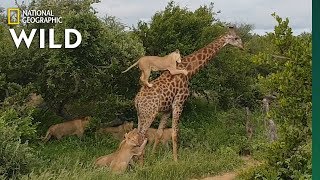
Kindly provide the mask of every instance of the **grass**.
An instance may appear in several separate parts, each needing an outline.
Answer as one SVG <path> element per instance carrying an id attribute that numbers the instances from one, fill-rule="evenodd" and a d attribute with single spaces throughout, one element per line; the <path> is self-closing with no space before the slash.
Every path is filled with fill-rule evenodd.
<path id="1" fill-rule="evenodd" d="M 159 148 L 155 155 L 150 154 L 151 150 L 151 145 L 147 146 L 144 166 L 135 165 L 134 167 L 128 169 L 127 172 L 121 175 L 113 175 L 108 168 L 95 168 L 93 165 L 94 160 L 99 157 L 115 151 L 119 142 L 110 136 L 101 136 L 97 137 L 91 136 L 85 136 L 82 140 L 75 137 L 69 137 L 59 141 L 51 141 L 46 144 L 41 143 L 33 144 L 38 153 L 39 161 L 30 174 L 23 176 L 22 179 L 34 179 L 38 180 L 59 179 L 81 179 L 86 180 L 90 179 L 94 180 L 103 179 L 140 179 L 156 180 L 163 179 L 188 179 L 197 178 L 215 175 L 230 171 L 237 168 L 243 164 L 243 161 L 238 154 L 245 140 L 245 132 L 243 122 L 243 114 L 242 110 L 232 110 L 226 113 L 217 113 L 204 108 L 211 108 L 207 106 L 197 106 L 198 109 L 186 112 L 182 118 L 180 127 L 179 158 L 177 163 L 173 161 L 172 150 L 164 147 Z"/>
<path id="2" fill-rule="evenodd" d="M 46 145 L 39 147 L 39 156 L 42 160 L 34 170 L 32 173 L 22 179 L 151 179 L 185 179 L 217 174 L 217 173 L 231 170 L 241 165 L 241 161 L 237 153 L 231 148 L 227 148 L 225 147 L 213 153 L 206 150 L 202 150 L 189 148 L 179 148 L 179 162 L 175 163 L 172 158 L 172 151 L 161 147 L 156 155 L 152 155 L 149 153 L 151 150 L 151 146 L 147 146 L 147 153 L 145 161 L 145 165 L 141 167 L 137 165 L 126 173 L 122 175 L 112 175 L 107 168 L 93 168 L 93 162 L 98 157 L 112 152 L 117 147 L 112 140 L 107 138 L 100 138 L 99 141 L 87 138 L 82 140 L 74 138 L 69 138 L 59 142 L 52 142 Z M 110 143 L 114 145 L 110 148 Z"/>

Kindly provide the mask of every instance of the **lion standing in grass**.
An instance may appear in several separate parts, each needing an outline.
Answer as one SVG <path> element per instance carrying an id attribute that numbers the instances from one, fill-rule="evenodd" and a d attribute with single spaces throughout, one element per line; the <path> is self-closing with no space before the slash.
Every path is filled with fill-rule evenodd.
<path id="1" fill-rule="evenodd" d="M 85 129 L 87 125 L 88 125 L 91 118 L 89 117 L 83 117 L 85 118 L 77 119 L 65 122 L 50 126 L 47 132 L 45 137 L 43 139 L 44 142 L 46 142 L 53 136 L 59 140 L 63 137 L 65 136 L 76 135 L 79 137 L 82 137 Z"/>
<path id="2" fill-rule="evenodd" d="M 167 129 L 163 129 L 163 132 L 161 136 L 159 137 L 158 138 L 159 142 L 160 142 L 168 148 L 169 148 L 169 141 L 173 140 L 172 139 L 172 128 L 165 128 Z M 151 128 L 149 128 L 147 132 L 146 136 L 148 140 L 148 143 L 151 143 L 155 141 L 158 135 L 157 133 L 157 129 Z M 156 141 L 153 149 L 155 149 L 157 145 Z"/>
<path id="3" fill-rule="evenodd" d="M 134 155 L 141 155 L 144 149 L 147 142 L 147 139 L 144 140 L 142 145 L 140 147 L 139 144 L 139 135 L 137 129 L 134 129 L 134 130 L 130 132 L 125 134 L 125 139 L 121 142 L 117 151 L 111 154 L 97 158 L 95 162 L 96 167 L 97 166 L 110 166 L 112 172 L 119 173 L 123 173 L 127 168 Z"/>
<path id="4" fill-rule="evenodd" d="M 185 70 L 181 70 L 177 69 L 176 65 L 176 61 L 177 63 L 181 63 L 181 56 L 179 50 L 177 50 L 163 57 L 153 56 L 146 56 L 142 57 L 135 63 L 129 67 L 129 68 L 122 72 L 123 73 L 127 72 L 129 70 L 138 64 L 140 71 L 141 69 L 142 73 L 140 77 L 141 82 L 145 85 L 149 87 L 150 87 L 154 86 L 148 82 L 149 77 L 152 71 L 169 70 L 172 75 L 178 74 L 182 74 L 186 75 L 189 73 Z"/>

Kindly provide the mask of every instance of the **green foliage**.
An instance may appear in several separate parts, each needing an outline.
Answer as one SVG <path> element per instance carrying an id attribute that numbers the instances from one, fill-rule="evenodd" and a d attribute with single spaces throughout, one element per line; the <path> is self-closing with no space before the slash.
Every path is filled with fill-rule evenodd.
<path id="1" fill-rule="evenodd" d="M 28 140 L 34 138 L 35 132 L 35 124 L 32 124 L 32 119 L 34 118 L 30 115 L 32 115 L 32 112 L 28 112 L 28 114 L 24 116 L 19 115 L 17 111 L 13 109 L 8 109 L 1 114 L 1 118 L 5 121 L 7 126 L 15 126 L 15 130 L 20 133 L 19 136 L 23 141 Z"/>
<path id="2" fill-rule="evenodd" d="M 242 114 L 240 110 L 232 110 L 228 116 L 226 113 L 217 113 L 220 115 L 209 114 L 205 117 L 204 112 L 197 114 L 198 110 L 190 112 L 182 119 L 181 134 L 181 141 L 179 151 L 179 162 L 175 163 L 172 158 L 172 147 L 169 149 L 160 146 L 155 155 L 151 154 L 152 145 L 147 145 L 146 152 L 145 166 L 135 165 L 127 170 L 127 172 L 121 175 L 113 175 L 108 168 L 97 168 L 93 166 L 94 160 L 101 156 L 114 152 L 119 144 L 118 140 L 114 139 L 109 135 L 86 136 L 81 139 L 74 137 L 69 137 L 65 138 L 60 141 L 51 141 L 46 144 L 36 146 L 39 153 L 39 164 L 33 168 L 32 172 L 27 176 L 23 176 L 22 179 L 119 179 L 180 179 L 199 178 L 204 176 L 213 175 L 234 169 L 241 165 L 242 162 L 238 155 L 238 148 L 236 147 L 243 132 L 231 132 L 240 124 L 232 125 L 238 120 L 237 116 Z M 199 119 L 200 125 L 195 123 L 190 119 Z M 222 125 L 217 132 L 217 127 L 212 124 Z M 187 133 L 195 130 L 200 132 L 189 134 Z M 192 146 L 186 143 L 187 140 L 192 141 Z M 231 120 L 228 122 L 222 122 L 227 119 Z M 224 139 L 229 141 L 223 144 Z M 202 131 L 207 133 L 202 135 Z M 224 131 L 228 133 L 220 133 Z"/>
<path id="3" fill-rule="evenodd" d="M 274 92 L 278 93 L 278 107 L 273 109 L 273 113 L 276 118 L 283 119 L 293 124 L 306 126 L 311 125 L 311 66 L 312 57 L 311 52 L 312 48 L 311 43 L 311 35 L 293 37 L 291 30 L 288 26 L 288 18 L 284 21 L 279 17 L 274 15 L 279 24 L 279 25 L 275 27 L 275 32 L 270 34 L 270 38 L 274 41 L 277 48 L 274 53 L 280 56 L 280 58 L 269 58 L 264 63 L 268 65 L 272 65 L 274 68 L 274 72 L 265 77 L 260 77 L 261 90 L 267 93 Z M 265 56 L 270 56 L 270 54 L 265 54 Z"/>
<path id="4" fill-rule="evenodd" d="M 57 26 L 57 30 L 61 32 L 66 28 L 74 28 L 81 32 L 82 36 L 82 43 L 77 49 L 62 49 L 58 51 L 54 51 L 46 65 L 44 78 L 40 85 L 42 93 L 44 92 L 46 100 L 56 107 L 62 100 L 66 104 L 84 103 L 91 105 L 90 114 L 94 114 L 99 110 L 99 117 L 110 117 L 110 119 L 115 118 L 114 113 L 126 109 L 116 105 L 116 100 L 127 101 L 123 96 L 132 97 L 134 91 L 138 86 L 137 80 L 126 78 L 126 82 L 121 74 L 120 67 L 124 66 L 125 60 L 133 60 L 142 55 L 143 49 L 135 37 L 122 30 L 121 32 L 118 27 L 111 29 L 95 16 L 91 13 L 80 13 L 76 14 L 72 13 L 64 18 L 64 23 Z M 101 108 L 108 109 L 110 111 L 100 111 Z M 60 34 L 58 40 L 63 38 L 63 34 Z M 109 114 L 100 114 L 103 112 Z M 96 93 L 91 93 L 93 91 Z"/>
<path id="5" fill-rule="evenodd" d="M 275 169 L 277 169 L 277 176 L 284 179 L 290 178 L 293 179 L 307 179 L 311 178 L 312 169 L 311 166 L 311 139 L 310 135 L 311 135 L 310 129 L 304 129 L 302 130 L 299 128 L 291 126 L 287 126 L 281 134 L 285 134 L 283 138 L 271 145 L 269 152 L 269 164 L 273 166 L 275 165 Z"/>
<path id="6" fill-rule="evenodd" d="M 63 24 L 33 24 L 12 27 L 19 33 L 23 29 L 29 34 L 32 28 L 55 28 L 55 43 L 64 43 L 64 28 L 76 28 L 82 35 L 82 43 L 77 49 L 49 49 L 47 40 L 45 49 L 38 48 L 39 36 L 35 37 L 29 49 L 23 44 L 17 49 L 14 45 L 6 24 L 0 22 L 0 145 L 0 178 L 47 179 L 185 179 L 217 174 L 237 167 L 242 163 L 238 155 L 241 151 L 249 149 L 253 155 L 263 162 L 261 166 L 250 169 L 242 174 L 243 179 L 311 179 L 311 58 L 311 35 L 307 33 L 293 37 L 288 18 L 284 20 L 275 14 L 272 15 L 278 23 L 273 33 L 262 36 L 250 34 L 252 26 L 245 24 L 238 26 L 237 30 L 245 45 L 245 52 L 228 46 L 221 50 L 216 58 L 204 69 L 194 76 L 190 83 L 191 90 L 201 96 L 188 101 L 182 115 L 180 126 L 179 164 L 172 161 L 172 152 L 163 148 L 155 156 L 149 155 L 150 147 L 147 148 L 146 165 L 142 167 L 136 166 L 123 175 L 111 175 L 108 169 L 93 168 L 94 158 L 113 152 L 117 147 L 118 141 L 109 136 L 103 137 L 95 136 L 94 131 L 101 124 L 122 117 L 137 119 L 132 100 L 140 87 L 139 82 L 139 71 L 132 70 L 124 74 L 120 72 L 144 55 L 165 55 L 177 49 L 184 55 L 188 55 L 212 41 L 224 33 L 227 24 L 216 19 L 213 3 L 202 6 L 193 11 L 176 5 L 173 1 L 169 2 L 165 9 L 153 15 L 149 23 L 140 22 L 133 31 L 126 30 L 124 25 L 113 16 L 109 16 L 99 19 L 91 6 L 92 0 L 63 0 L 59 1 L 39 0 L 21 8 L 30 9 L 52 9 L 54 14 L 63 18 Z M 52 141 L 47 144 L 37 143 L 38 138 L 45 134 L 49 126 L 65 121 L 60 115 L 63 110 L 75 117 L 91 115 L 93 119 L 83 139 L 69 137 L 59 141 Z M 271 93 L 277 94 L 277 98 L 272 105 L 270 115 L 278 126 L 279 140 L 270 144 L 265 138 L 262 115 L 257 105 L 262 96 Z M 245 116 L 244 105 L 253 110 L 253 122 L 254 132 L 252 140 L 248 141 L 245 130 Z M 47 107 L 35 108 L 25 106 L 30 92 L 36 92 L 44 97 Z M 0 7 L 0 18 L 7 16 Z M 35 148 L 38 152 L 39 158 L 35 159 Z M 72 42 L 76 38 L 71 36 Z M 29 146 L 30 141 L 34 149 Z"/>
<path id="7" fill-rule="evenodd" d="M 35 151 L 30 147 L 29 142 L 34 142 L 37 138 L 36 134 L 37 124 L 34 120 L 34 108 L 26 106 L 27 99 L 30 92 L 32 91 L 33 87 L 31 84 L 26 86 L 22 86 L 18 84 L 12 83 L 4 84 L 8 87 L 7 92 L 8 97 L 4 100 L 0 109 L 0 177 L 6 178 L 10 178 L 17 179 L 21 174 L 25 174 L 29 173 L 36 160 L 35 155 Z"/>
<path id="8" fill-rule="evenodd" d="M 62 16 L 63 20 L 63 24 L 41 24 L 19 27 L 21 26 L 14 27 L 18 33 L 23 28 L 28 34 L 31 28 L 55 28 L 55 39 L 56 43 L 64 43 L 64 29 L 69 28 L 74 28 L 81 32 L 82 36 L 82 43 L 77 49 L 49 49 L 47 41 L 45 50 L 38 47 L 39 38 L 37 35 L 28 50 L 23 43 L 17 50 L 15 47 L 8 30 L 7 26 L 0 24 L 1 35 L 0 56 L 2 60 L 0 70 L 4 74 L 1 74 L 0 82 L 1 100 L 4 100 L 5 96 L 10 84 L 22 85 L 23 86 L 32 83 L 39 94 L 43 96 L 50 110 L 60 115 L 62 110 L 66 107 L 73 112 L 72 117 L 95 114 L 107 121 L 114 120 L 117 115 L 128 111 L 132 114 L 132 105 L 131 100 L 139 87 L 137 76 L 138 72 L 129 72 L 125 75 L 121 74 L 122 67 L 128 66 L 128 61 L 134 61 L 144 54 L 144 50 L 142 45 L 136 36 L 131 33 L 124 30 L 120 23 L 107 17 L 107 20 L 103 21 L 96 17 L 90 6 L 92 1 L 78 1 L 74 4 L 67 0 L 54 3 L 44 0 L 31 3 L 29 9 L 52 9 L 56 15 Z M 76 107 L 83 104 L 91 106 L 85 112 L 79 111 L 75 112 Z M 72 41 L 74 37 L 70 36 Z"/>
<path id="9" fill-rule="evenodd" d="M 181 8 L 172 1 L 169 2 L 164 11 L 156 13 L 151 19 L 151 23 L 139 22 L 137 28 L 134 33 L 138 34 L 143 43 L 143 44 L 146 49 L 146 54 L 151 55 L 165 55 L 177 49 L 179 49 L 182 54 L 187 55 L 200 48 L 219 35 L 223 32 L 224 28 L 213 24 L 215 21 L 213 7 L 213 3 L 208 6 L 202 6 L 193 12 L 185 8 Z"/>
<path id="10" fill-rule="evenodd" d="M 281 126 L 280 139 L 267 147 L 265 156 L 267 159 L 267 164 L 256 169 L 247 174 L 247 179 L 251 179 L 255 178 L 262 179 L 311 179 L 311 109 L 312 105 L 311 100 L 311 63 L 312 59 L 311 52 L 311 36 L 308 34 L 301 36 L 293 36 L 291 29 L 288 25 L 289 21 L 287 18 L 284 22 L 279 16 L 273 14 L 279 25 L 275 27 L 275 32 L 268 35 L 270 39 L 274 42 L 275 48 L 274 54 L 263 53 L 253 57 L 259 65 L 273 66 L 271 73 L 266 76 L 260 76 L 259 83 L 261 90 L 266 93 L 276 92 L 277 96 L 277 102 L 271 109 L 270 117 L 276 120 Z M 267 57 L 264 62 L 262 57 Z"/>
<path id="11" fill-rule="evenodd" d="M 235 151 L 239 152 L 242 148 L 242 144 L 246 141 L 246 137 L 244 123 L 245 125 L 245 114 L 244 110 L 236 109 L 231 109 L 225 112 L 216 112 L 212 111 L 213 106 L 205 103 L 200 103 L 196 101 L 193 101 L 194 106 L 194 110 L 187 110 L 183 116 L 181 132 L 180 136 L 181 146 L 189 147 L 193 148 L 197 148 L 209 151 L 216 151 L 222 147 L 232 147 Z"/>
<path id="12" fill-rule="evenodd" d="M 283 22 L 282 18 L 277 15 L 276 16 L 276 12 L 271 15 L 275 18 L 279 25 L 274 28 L 274 33 L 269 34 L 272 38 L 273 42 L 279 50 L 280 53 L 282 54 L 289 50 L 289 49 L 291 46 L 292 40 L 293 42 L 292 30 L 289 26 L 289 19 L 287 18 Z"/>
<path id="13" fill-rule="evenodd" d="M 245 171 L 239 176 L 243 179 L 311 179 L 312 169 L 311 154 L 312 156 L 311 139 L 311 134 L 310 129 L 305 128 L 305 129 L 298 128 L 291 125 L 288 125 L 281 129 L 281 134 L 283 134 L 282 138 L 272 144 L 268 145 L 267 150 L 265 155 L 264 155 L 267 160 L 268 161 L 264 164 L 255 168 Z"/>
<path id="14" fill-rule="evenodd" d="M 194 11 L 181 7 L 173 2 L 169 2 L 164 11 L 156 13 L 151 19 L 151 23 L 139 22 L 135 33 L 138 34 L 143 43 L 147 54 L 152 55 L 165 55 L 178 48 L 183 55 L 188 55 L 211 42 L 225 32 L 225 24 L 214 18 L 216 14 L 213 9 L 213 2 L 208 6 L 202 6 Z M 254 86 L 256 75 L 256 65 L 250 61 L 251 54 L 234 48 L 227 47 L 219 53 L 218 57 L 194 77 L 191 81 L 191 87 L 196 93 L 205 94 L 211 99 L 217 99 L 219 107 L 226 109 L 238 106 L 247 106 L 251 107 L 255 106 L 257 97 L 261 96 L 256 86 Z M 245 24 L 238 27 L 239 34 L 244 42 L 250 40 L 251 36 L 249 33 L 252 27 Z"/>
<path id="15" fill-rule="evenodd" d="M 30 147 L 29 147 L 27 139 L 33 136 L 35 132 L 35 129 L 31 122 L 32 117 L 30 116 L 21 117 L 14 109 L 8 109 L 8 110 L 0 112 L 0 145 L 1 143 L 0 152 L 0 177 L 7 178 L 17 178 L 21 174 L 26 174 L 30 172 L 34 159 L 34 150 Z"/>
<path id="16" fill-rule="evenodd" d="M 219 107 L 223 109 L 228 109 L 234 107 L 245 106 L 252 107 L 256 106 L 256 99 L 262 95 L 256 85 L 256 66 L 249 60 L 251 56 L 247 54 L 242 51 L 231 49 L 225 49 L 220 52 L 218 57 L 214 60 L 201 72 L 194 77 L 191 81 L 192 85 L 191 87 L 194 91 L 199 92 L 209 92 L 209 97 L 217 99 Z"/>
<path id="17" fill-rule="evenodd" d="M 38 137 L 44 137 L 45 135 L 45 134 L 50 126 L 55 124 L 62 123 L 63 121 L 63 119 L 47 109 L 41 109 L 37 108 L 36 110 L 35 108 L 32 114 L 33 118 L 33 123 L 37 124 L 36 131 L 37 138 Z"/>

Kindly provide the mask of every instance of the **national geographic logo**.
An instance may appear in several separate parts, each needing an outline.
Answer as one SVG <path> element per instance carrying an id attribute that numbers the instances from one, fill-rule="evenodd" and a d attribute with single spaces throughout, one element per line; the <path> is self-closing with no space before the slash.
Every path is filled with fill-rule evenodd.
<path id="1" fill-rule="evenodd" d="M 8 8 L 7 13 L 8 11 L 8 25 L 17 25 L 21 23 L 24 24 L 42 24 L 51 23 L 55 24 L 58 23 L 62 23 L 62 17 L 56 16 L 54 15 L 52 10 L 31 10 L 33 9 L 25 10 L 21 10 L 18 8 Z"/>
<path id="2" fill-rule="evenodd" d="M 8 21 L 8 25 L 19 25 L 21 22 L 22 26 L 26 24 L 45 24 L 49 23 L 51 24 L 62 23 L 62 17 L 54 15 L 52 10 L 34 10 L 30 9 L 21 11 L 19 8 L 7 8 Z M 55 34 L 54 29 L 31 29 L 30 33 L 28 36 L 23 28 L 20 30 L 20 34 L 16 32 L 16 29 L 10 28 L 9 30 L 13 40 L 18 49 L 22 41 L 24 41 L 27 48 L 29 48 L 34 37 L 38 31 L 39 37 L 39 48 L 45 48 L 46 44 L 46 38 L 49 38 L 48 43 L 49 48 L 62 48 L 63 45 L 55 43 Z M 65 29 L 64 48 L 74 48 L 78 47 L 81 43 L 82 39 L 81 33 L 75 29 Z M 72 33 L 76 38 L 71 38 Z M 75 39 L 75 42 L 71 42 L 71 39 Z M 48 36 L 46 36 L 46 31 L 48 31 Z"/>
<path id="3" fill-rule="evenodd" d="M 20 24 L 20 9 L 18 8 L 9 8 L 7 11 L 8 21 L 8 25 L 16 25 Z"/>

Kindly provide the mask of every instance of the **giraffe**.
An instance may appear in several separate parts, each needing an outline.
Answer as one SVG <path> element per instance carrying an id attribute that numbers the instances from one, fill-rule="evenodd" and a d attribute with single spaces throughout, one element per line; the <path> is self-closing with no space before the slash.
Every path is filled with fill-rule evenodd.
<path id="1" fill-rule="evenodd" d="M 179 129 L 178 128 L 179 118 L 183 110 L 183 106 L 189 95 L 189 89 L 188 87 L 189 79 L 212 60 L 221 49 L 228 44 L 230 44 L 241 49 L 243 49 L 242 41 L 235 31 L 234 27 L 229 27 L 228 32 L 206 46 L 183 58 L 181 63 L 176 66 L 180 69 L 184 69 L 188 71 L 188 75 L 177 74 L 179 75 L 171 75 L 168 70 L 164 72 L 152 82 L 153 86 L 149 87 L 143 86 L 137 94 L 135 98 L 135 107 L 137 111 L 138 119 L 138 130 L 141 136 L 141 140 L 145 138 L 146 132 L 159 112 L 163 113 L 157 131 L 158 137 L 160 137 L 166 125 L 169 118 L 172 113 L 172 129 L 173 157 L 174 161 L 177 161 L 177 137 Z M 154 152 L 156 146 L 159 142 L 159 138 L 156 137 L 152 152 Z M 139 160 L 143 162 L 143 153 Z"/>

